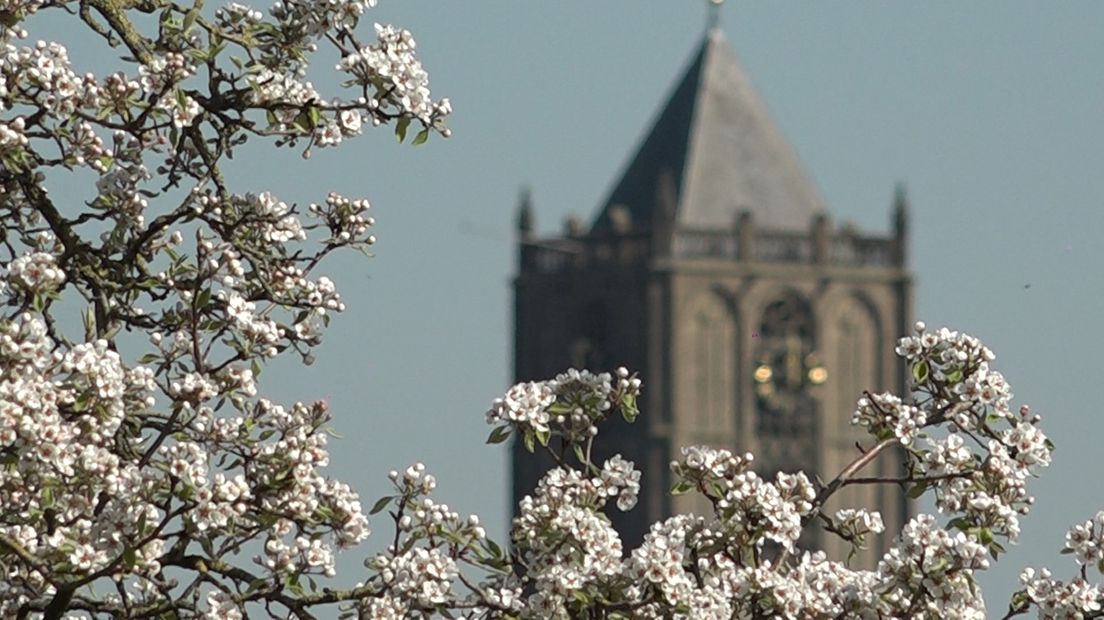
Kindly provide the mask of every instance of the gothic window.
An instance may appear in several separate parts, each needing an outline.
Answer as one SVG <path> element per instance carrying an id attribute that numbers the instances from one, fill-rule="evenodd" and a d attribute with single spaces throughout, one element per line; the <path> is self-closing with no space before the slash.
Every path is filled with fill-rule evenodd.
<path id="1" fill-rule="evenodd" d="M 728 402 L 725 392 L 725 377 L 728 367 L 724 348 L 728 346 L 728 340 L 725 336 L 725 330 L 720 318 L 701 312 L 695 317 L 694 336 L 695 371 L 694 375 L 695 412 L 696 424 L 699 430 L 707 432 L 723 431 L 723 417 L 726 413 Z"/>
<path id="2" fill-rule="evenodd" d="M 767 306 L 763 314 L 757 336 L 754 378 L 757 399 L 757 431 L 761 437 L 809 437 L 814 433 L 816 403 L 808 391 L 811 386 L 823 383 L 827 375 L 813 351 L 815 332 L 814 317 L 807 302 L 794 293 L 788 293 Z"/>
<path id="3" fill-rule="evenodd" d="M 826 333 L 826 352 L 830 351 L 833 380 L 825 398 L 826 408 L 823 417 L 825 444 L 824 461 L 826 475 L 831 475 L 840 470 L 857 455 L 855 445 L 859 442 L 865 444 L 869 438 L 859 429 L 849 425 L 849 420 L 863 391 L 879 389 L 877 358 L 881 351 L 878 335 L 878 322 L 867 304 L 857 297 L 848 297 L 835 303 L 828 320 L 834 328 L 831 334 Z M 885 509 L 880 489 L 867 485 L 852 485 L 840 489 L 826 506 L 829 512 L 844 508 Z M 877 561 L 876 544 L 859 552 L 855 560 L 863 565 L 874 565 Z M 835 556 L 842 557 L 850 551 L 846 545 L 833 540 Z M 872 474 L 879 475 L 879 469 L 885 461 L 879 461 L 869 467 Z"/>
<path id="4" fill-rule="evenodd" d="M 736 372 L 735 341 L 736 327 L 733 313 L 721 298 L 712 291 L 687 301 L 684 318 L 679 320 L 679 335 L 677 339 L 677 356 L 682 362 L 676 380 L 677 416 L 697 443 L 729 442 L 735 426 L 735 390 Z"/>
<path id="5" fill-rule="evenodd" d="M 864 318 L 861 313 L 842 316 L 839 324 L 840 344 L 837 351 L 838 358 L 836 362 L 839 385 L 837 391 L 839 399 L 838 408 L 841 414 L 853 411 L 864 390 L 874 390 L 871 362 L 871 328 L 862 321 L 855 318 L 857 316 Z"/>

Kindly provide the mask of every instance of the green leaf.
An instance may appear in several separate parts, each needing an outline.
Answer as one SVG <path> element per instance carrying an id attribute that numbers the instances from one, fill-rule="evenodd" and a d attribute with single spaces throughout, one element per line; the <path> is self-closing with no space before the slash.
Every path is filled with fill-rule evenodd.
<path id="1" fill-rule="evenodd" d="M 913 365 L 912 371 L 915 382 L 919 384 L 925 382 L 929 376 L 929 367 L 927 361 L 922 360 Z"/>
<path id="2" fill-rule="evenodd" d="M 622 415 L 626 422 L 633 423 L 639 412 L 636 401 L 635 395 L 629 394 L 622 399 L 621 409 Z"/>
<path id="3" fill-rule="evenodd" d="M 500 426 L 492 430 L 486 441 L 487 444 L 497 444 L 506 441 L 512 433 L 512 427 L 505 425 L 504 426 Z"/>
<path id="4" fill-rule="evenodd" d="M 548 408 L 548 412 L 553 415 L 566 414 L 570 413 L 574 410 L 574 406 L 568 403 L 561 401 L 557 401 Z"/>
<path id="5" fill-rule="evenodd" d="M 305 595 L 305 591 L 299 582 L 298 575 L 293 575 L 288 578 L 286 585 L 289 591 L 296 596 L 301 597 Z"/>
<path id="6" fill-rule="evenodd" d="M 409 117 L 402 117 L 396 122 L 395 134 L 399 143 L 404 142 L 408 128 L 411 122 Z"/>
<path id="7" fill-rule="evenodd" d="M 192 8 L 185 16 L 182 25 L 182 29 L 186 32 L 191 29 L 195 22 L 198 16 L 199 12 L 196 8 Z"/>
<path id="8" fill-rule="evenodd" d="M 690 482 L 683 480 L 681 480 L 673 486 L 671 490 L 671 494 L 676 496 L 684 494 L 690 491 L 693 488 Z"/>
<path id="9" fill-rule="evenodd" d="M 547 446 L 549 442 L 551 435 L 550 431 L 545 430 L 543 431 L 536 431 L 535 435 L 541 446 Z"/>
<path id="10" fill-rule="evenodd" d="M 376 514 L 383 510 L 394 498 L 394 496 L 385 496 L 377 500 L 370 510 L 369 514 L 372 515 Z"/>
<path id="11" fill-rule="evenodd" d="M 91 307 L 88 307 L 82 314 L 82 319 L 86 334 L 93 334 L 95 331 L 95 319 L 93 311 Z"/>
<path id="12" fill-rule="evenodd" d="M 573 444 L 574 453 L 578 461 L 583 464 L 587 463 L 587 459 L 582 446 L 578 444 Z"/>
<path id="13" fill-rule="evenodd" d="M 969 529 L 971 525 L 970 521 L 962 517 L 956 517 L 948 522 L 948 526 L 958 529 L 965 532 Z"/>
<path id="14" fill-rule="evenodd" d="M 82 412 L 87 410 L 91 404 L 92 400 L 92 394 L 89 392 L 83 392 L 75 400 L 72 407 L 75 412 Z"/>
<path id="15" fill-rule="evenodd" d="M 1029 596 L 1025 590 L 1020 590 L 1013 594 L 1011 598 L 1010 607 L 1012 609 L 1020 609 L 1021 607 L 1025 607 L 1029 605 L 1031 600 Z"/>
<path id="16" fill-rule="evenodd" d="M 998 559 L 999 554 L 1005 552 L 1005 548 L 998 543 L 992 542 L 989 546 L 989 552 L 991 556 L 994 560 Z"/>
<path id="17" fill-rule="evenodd" d="M 500 546 L 492 540 L 488 539 L 486 541 L 488 549 L 492 556 L 496 558 L 501 558 L 505 556 Z"/>
<path id="18" fill-rule="evenodd" d="M 978 534 L 979 541 L 984 545 L 989 545 L 994 542 L 992 531 L 988 528 L 981 528 Z"/>
<path id="19" fill-rule="evenodd" d="M 535 433 L 531 430 L 527 430 L 523 436 L 523 443 L 527 450 L 531 453 L 535 452 Z"/>
<path id="20" fill-rule="evenodd" d="M 199 539 L 200 545 L 207 557 L 211 558 L 215 557 L 214 547 L 210 538 L 205 536 Z"/>
<path id="21" fill-rule="evenodd" d="M 415 137 L 412 143 L 414 145 L 419 145 L 424 143 L 428 140 L 429 134 L 429 128 L 423 128 Z"/>
<path id="22" fill-rule="evenodd" d="M 293 127 L 301 133 L 308 133 L 313 130 L 314 126 L 311 121 L 310 115 L 305 112 L 300 112 L 295 118 L 293 122 Z"/>
<path id="23" fill-rule="evenodd" d="M 928 487 L 927 483 L 921 483 L 914 486 L 909 490 L 908 495 L 909 499 L 917 499 L 923 495 L 927 491 Z"/>

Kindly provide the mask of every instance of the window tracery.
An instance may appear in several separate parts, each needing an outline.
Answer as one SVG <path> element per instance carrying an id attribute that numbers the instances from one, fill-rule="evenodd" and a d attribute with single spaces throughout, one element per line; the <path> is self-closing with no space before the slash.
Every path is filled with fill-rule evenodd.
<path id="1" fill-rule="evenodd" d="M 809 391 L 811 387 L 823 383 L 827 378 L 827 371 L 820 363 L 814 350 L 815 334 L 815 321 L 809 304 L 797 294 L 788 293 L 765 307 L 757 336 L 755 359 L 757 364 L 753 376 L 756 386 L 757 431 L 760 437 L 811 437 L 815 431 L 815 417 L 816 403 Z"/>

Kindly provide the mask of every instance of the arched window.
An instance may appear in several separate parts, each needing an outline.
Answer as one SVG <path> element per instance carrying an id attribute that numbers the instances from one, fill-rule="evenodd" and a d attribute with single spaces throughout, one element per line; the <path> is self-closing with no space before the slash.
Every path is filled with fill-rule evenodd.
<path id="1" fill-rule="evenodd" d="M 730 409 L 730 401 L 726 377 L 731 371 L 728 353 L 730 341 L 725 317 L 701 310 L 695 317 L 693 331 L 694 365 L 693 378 L 694 404 L 694 422 L 698 430 L 706 433 L 723 432 L 725 419 Z"/>
<path id="2" fill-rule="evenodd" d="M 735 317 L 725 302 L 711 291 L 688 300 L 684 306 L 685 318 L 679 321 L 679 334 L 676 355 L 680 361 L 676 382 L 677 416 L 695 442 L 706 443 L 728 441 L 735 426 L 733 413 L 735 408 L 734 391 L 736 369 L 735 340 Z"/>
<path id="3" fill-rule="evenodd" d="M 815 429 L 815 403 L 808 391 L 809 387 L 823 382 L 828 375 L 814 353 L 815 323 L 809 303 L 795 293 L 789 292 L 767 306 L 763 313 L 757 334 L 754 379 L 756 392 L 757 432 L 762 437 L 794 437 L 811 436 Z"/>

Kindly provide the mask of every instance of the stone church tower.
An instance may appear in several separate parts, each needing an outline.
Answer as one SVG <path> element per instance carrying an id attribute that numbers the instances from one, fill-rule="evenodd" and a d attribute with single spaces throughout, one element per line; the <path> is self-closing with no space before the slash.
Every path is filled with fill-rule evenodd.
<path id="1" fill-rule="evenodd" d="M 534 214 L 528 196 L 523 196 L 518 221 L 520 267 L 515 282 L 515 373 L 518 380 L 549 378 L 571 366 L 609 371 L 620 365 L 639 371 L 644 383 L 642 415 L 633 426 L 617 422 L 604 431 L 599 443 L 609 453 L 622 453 L 643 471 L 641 503 L 626 516 L 611 515 L 628 544 L 636 544 L 652 522 L 680 512 L 706 510 L 708 504 L 691 496 L 671 497 L 669 464 L 686 444 L 703 444 L 754 453 L 761 474 L 801 469 L 829 480 L 857 455 L 856 442 L 865 436 L 848 424 L 862 391 L 904 390 L 907 375 L 893 350 L 896 339 L 911 328 L 911 281 L 907 266 L 907 210 L 903 190 L 896 195 L 889 235 L 865 234 L 850 227 L 834 228 L 821 200 L 717 28 L 708 35 L 590 226 L 570 220 L 562 237 L 540 238 L 534 234 Z M 880 509 L 888 530 L 858 561 L 869 566 L 896 534 L 910 512 L 907 500 L 897 485 L 844 487 L 835 504 Z M 513 460 L 513 505 L 531 490 L 547 465 L 515 445 Z M 899 476 L 901 455 L 890 454 L 869 466 L 864 475 Z M 841 559 L 846 554 L 832 535 L 814 543 Z"/>

